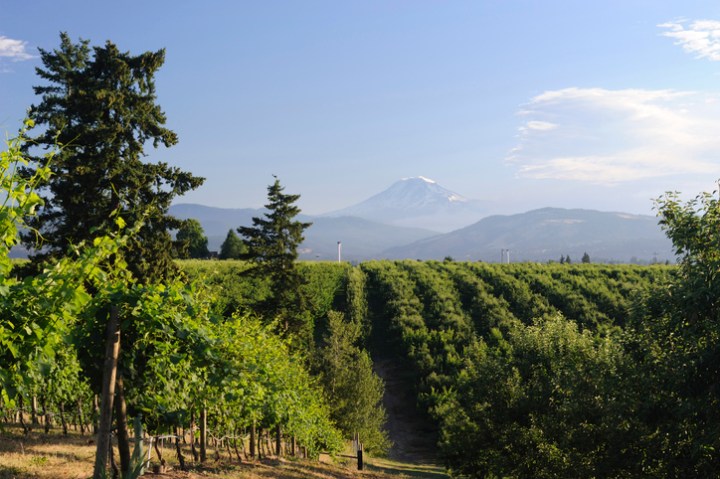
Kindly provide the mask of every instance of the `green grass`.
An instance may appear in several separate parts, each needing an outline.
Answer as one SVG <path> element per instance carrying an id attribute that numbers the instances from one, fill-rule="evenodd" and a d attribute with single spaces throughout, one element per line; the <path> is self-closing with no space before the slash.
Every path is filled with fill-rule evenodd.
<path id="1" fill-rule="evenodd" d="M 401 476 L 416 479 L 445 479 L 449 477 L 444 468 L 434 464 L 414 464 L 402 462 L 381 458 L 369 458 L 367 462 L 367 470 L 370 471 L 384 474 L 390 476 Z"/>

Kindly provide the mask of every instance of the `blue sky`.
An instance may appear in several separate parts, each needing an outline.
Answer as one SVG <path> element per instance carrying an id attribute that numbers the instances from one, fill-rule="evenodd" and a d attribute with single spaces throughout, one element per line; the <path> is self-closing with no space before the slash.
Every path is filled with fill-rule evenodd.
<path id="1" fill-rule="evenodd" d="M 720 1 L 634 0 L 593 2 L 548 0 L 440 1 L 411 0 L 311 1 L 89 1 L 3 0 L 0 12 L 0 131 L 14 132 L 35 97 L 37 48 L 56 49 L 60 30 L 98 45 L 110 40 L 131 53 L 166 48 L 166 62 L 157 77 L 158 100 L 181 142 L 171 149 L 148 150 L 148 161 L 166 161 L 207 178 L 204 186 L 178 200 L 222 207 L 258 207 L 264 203 L 266 188 L 276 173 L 290 193 L 300 193 L 303 211 L 314 214 L 345 207 L 381 191 L 401 177 L 424 175 L 467 197 L 490 201 L 490 212 L 517 212 L 545 206 L 576 207 L 652 214 L 652 199 L 670 189 L 690 194 L 712 189 L 720 175 Z"/>

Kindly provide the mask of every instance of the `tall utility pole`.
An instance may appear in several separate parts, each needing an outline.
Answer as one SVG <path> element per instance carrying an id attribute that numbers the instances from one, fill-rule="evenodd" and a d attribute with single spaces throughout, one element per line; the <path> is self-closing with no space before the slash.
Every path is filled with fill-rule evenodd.
<path id="1" fill-rule="evenodd" d="M 338 241 L 337 244 L 338 259 L 338 263 L 342 262 L 341 261 L 341 255 L 342 245 L 341 241 Z"/>

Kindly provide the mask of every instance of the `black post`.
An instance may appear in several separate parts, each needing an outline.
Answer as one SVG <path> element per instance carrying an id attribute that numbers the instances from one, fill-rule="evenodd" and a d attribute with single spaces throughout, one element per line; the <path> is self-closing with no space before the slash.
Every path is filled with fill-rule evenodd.
<path id="1" fill-rule="evenodd" d="M 363 456 L 363 448 L 362 443 L 358 443 L 357 458 L 357 466 L 359 471 L 361 471 L 364 469 Z"/>

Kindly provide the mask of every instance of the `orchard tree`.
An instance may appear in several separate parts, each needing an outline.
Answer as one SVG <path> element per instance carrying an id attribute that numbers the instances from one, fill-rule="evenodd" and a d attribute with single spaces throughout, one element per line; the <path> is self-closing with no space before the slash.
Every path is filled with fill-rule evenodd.
<path id="1" fill-rule="evenodd" d="M 178 255 L 181 258 L 206 258 L 209 256 L 208 243 L 208 238 L 205 236 L 204 231 L 199 221 L 191 218 L 183 221 L 176 235 Z"/>
<path id="2" fill-rule="evenodd" d="M 144 281 L 164 276 L 173 269 L 170 229 L 179 229 L 181 222 L 167 214 L 172 199 L 202 184 L 203 179 L 164 163 L 147 163 L 143 161 L 146 145 L 171 147 L 178 142 L 176 134 L 165 126 L 166 116 L 156 101 L 154 76 L 164 62 L 165 50 L 134 55 L 121 51 L 110 40 L 102 47 L 90 47 L 87 39 L 74 43 L 66 33 L 60 33 L 60 48 L 50 51 L 39 49 L 42 65 L 35 70 L 45 84 L 33 88 L 41 101 L 30 108 L 30 116 L 43 131 L 30 142 L 43 149 L 57 144 L 62 148 L 49 167 L 53 173 L 43 193 L 45 205 L 29 224 L 42 234 L 42 244 L 31 257 L 36 264 L 61 257 L 70 246 L 113 229 L 108 219 L 113 211 L 120 211 L 125 222 L 132 225 L 142 218 L 143 226 L 124 257 L 134 274 Z M 23 241 L 30 249 L 37 248 L 35 234 L 27 234 Z M 38 168 L 44 164 L 39 156 L 34 162 Z"/>
<path id="3" fill-rule="evenodd" d="M 219 259 L 240 259 L 243 255 L 247 253 L 247 248 L 243 242 L 231 228 L 221 246 L 219 254 Z"/>
<path id="4" fill-rule="evenodd" d="M 253 226 L 240 226 L 237 231 L 242 235 L 248 252 L 242 257 L 254 263 L 254 267 L 249 270 L 249 274 L 266 278 L 270 281 L 273 293 L 261 308 L 263 313 L 269 317 L 277 317 L 283 322 L 286 328 L 296 332 L 301 328 L 303 321 L 297 317 L 299 311 L 304 310 L 301 306 L 302 299 L 298 293 L 302 278 L 295 265 L 298 255 L 298 247 L 304 239 L 303 232 L 313 223 L 297 221 L 295 217 L 300 213 L 300 208 L 295 204 L 301 195 L 283 194 L 284 188 L 275 175 L 275 182 L 268 187 L 268 204 L 264 205 L 268 211 L 264 217 L 252 217 Z"/>
<path id="5" fill-rule="evenodd" d="M 646 376 L 655 377 L 655 394 L 647 394 L 648 399 L 654 398 L 654 411 L 662 410 L 663 414 L 650 417 L 660 422 L 652 444 L 647 448 L 665 471 L 656 477 L 679 477 L 691 470 L 694 477 L 715 477 L 720 459 L 720 391 L 718 384 L 720 372 L 720 275 L 720 201 L 717 192 L 703 193 L 689 201 L 682 201 L 678 193 L 667 193 L 655 202 L 660 224 L 672 241 L 679 265 L 674 280 L 669 287 L 660 288 L 648 302 L 645 314 L 632 322 L 637 334 L 644 342 L 647 358 L 643 358 Z"/>
<path id="6" fill-rule="evenodd" d="M 489 339 L 476 341 L 464 353 L 465 367 L 449 389 L 432 391 L 437 404 L 432 412 L 440 421 L 440 449 L 454 476 L 468 478 L 644 477 L 636 434 L 639 429 L 628 391 L 633 384 L 623 381 L 622 372 L 634 366 L 627 364 L 620 342 L 609 338 L 594 338 L 590 331 L 580 332 L 576 322 L 555 316 L 528 326 L 516 321 L 510 322 L 504 333 L 497 328 Z"/>
<path id="7" fill-rule="evenodd" d="M 389 438 L 384 428 L 387 416 L 382 403 L 384 391 L 384 381 L 372 370 L 372 361 L 368 352 L 358 346 L 362 333 L 362 326 L 360 322 L 346 321 L 342 313 L 335 311 L 328 311 L 328 328 L 323 347 L 319 350 L 321 384 L 331 399 L 331 414 L 334 421 L 347 437 L 355 433 L 359 433 L 367 449 L 379 453 L 386 453 L 390 446 Z"/>

